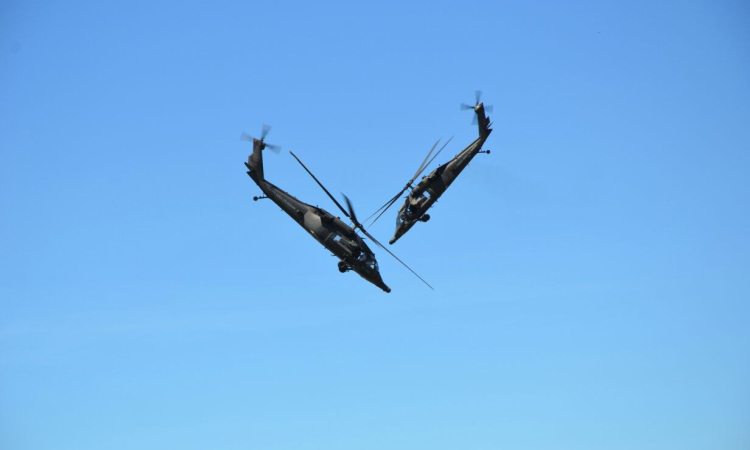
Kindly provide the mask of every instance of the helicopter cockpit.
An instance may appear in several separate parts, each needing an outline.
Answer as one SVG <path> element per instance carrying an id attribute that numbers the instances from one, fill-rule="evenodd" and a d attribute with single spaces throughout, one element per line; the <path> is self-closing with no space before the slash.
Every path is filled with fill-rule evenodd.
<path id="1" fill-rule="evenodd" d="M 365 264 L 367 266 L 372 270 L 378 271 L 378 267 L 376 259 L 372 255 L 365 252 L 361 252 L 357 257 L 357 260 L 361 263 Z"/>
<path id="2" fill-rule="evenodd" d="M 415 211 L 417 207 L 417 201 L 410 201 L 404 209 L 397 214 L 397 218 L 396 223 L 397 227 L 400 227 L 404 221 L 409 221 L 413 220 L 415 215 Z"/>

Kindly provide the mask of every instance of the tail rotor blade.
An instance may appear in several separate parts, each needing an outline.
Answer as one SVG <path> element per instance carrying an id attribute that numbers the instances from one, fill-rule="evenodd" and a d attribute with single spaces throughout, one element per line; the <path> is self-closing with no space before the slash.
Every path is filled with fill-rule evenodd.
<path id="1" fill-rule="evenodd" d="M 264 124 L 262 129 L 261 140 L 264 140 L 270 131 L 271 130 L 271 126 L 266 124 Z"/>
<path id="2" fill-rule="evenodd" d="M 463 103 L 462 102 L 460 106 L 461 110 L 465 110 L 474 109 L 474 107 L 470 105 Z"/>

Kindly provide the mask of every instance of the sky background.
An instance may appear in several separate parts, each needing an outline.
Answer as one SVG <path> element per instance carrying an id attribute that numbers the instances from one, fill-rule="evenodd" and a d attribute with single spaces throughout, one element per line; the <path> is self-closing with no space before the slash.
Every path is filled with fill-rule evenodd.
<path id="1" fill-rule="evenodd" d="M 124 2 L 8 0 L 0 3 L 0 442 L 3 449 L 453 449 L 750 449 L 750 7 L 743 1 L 515 2 Z M 252 202 L 260 191 L 244 172 L 250 146 L 238 139 L 242 131 L 258 136 L 264 122 L 274 126 L 267 141 L 284 146 L 280 155 L 265 154 L 265 177 L 303 200 L 335 212 L 335 207 L 286 151 L 293 150 L 333 193 L 345 192 L 364 218 L 404 186 L 436 139 L 456 137 L 429 170 L 453 156 L 477 136 L 469 112 L 458 110 L 461 102 L 472 103 L 475 88 L 495 107 L 488 155 L 479 155 L 431 211 L 432 221 L 418 224 L 391 249 L 436 287 L 434 293 L 382 251 L 376 251 L 389 295 L 351 273 L 339 274 L 334 258 L 270 201 Z M 384 243 L 394 234 L 394 209 L 368 230 Z"/>

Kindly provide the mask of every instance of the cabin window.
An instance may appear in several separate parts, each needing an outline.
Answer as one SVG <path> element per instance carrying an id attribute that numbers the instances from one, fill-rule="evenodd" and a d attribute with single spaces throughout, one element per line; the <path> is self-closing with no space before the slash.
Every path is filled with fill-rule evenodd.
<path id="1" fill-rule="evenodd" d="M 341 235 L 337 234 L 334 233 L 332 240 L 339 243 L 341 239 Z"/>

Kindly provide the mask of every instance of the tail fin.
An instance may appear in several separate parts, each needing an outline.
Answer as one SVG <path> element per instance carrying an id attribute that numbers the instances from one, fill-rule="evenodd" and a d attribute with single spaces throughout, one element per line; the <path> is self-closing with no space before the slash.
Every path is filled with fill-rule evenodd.
<path id="1" fill-rule="evenodd" d="M 474 108 L 476 114 L 476 118 L 480 137 L 485 138 L 489 135 L 492 130 L 490 127 L 491 124 L 488 116 L 486 116 L 484 107 L 483 103 L 478 103 Z"/>
<path id="2" fill-rule="evenodd" d="M 257 180 L 264 180 L 263 162 L 262 151 L 265 147 L 265 145 L 262 140 L 253 139 L 253 152 L 248 158 L 248 162 L 245 164 L 249 171 L 248 174 L 253 178 Z"/>

